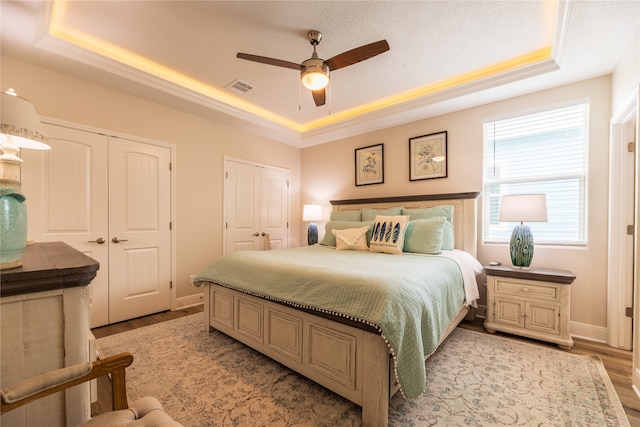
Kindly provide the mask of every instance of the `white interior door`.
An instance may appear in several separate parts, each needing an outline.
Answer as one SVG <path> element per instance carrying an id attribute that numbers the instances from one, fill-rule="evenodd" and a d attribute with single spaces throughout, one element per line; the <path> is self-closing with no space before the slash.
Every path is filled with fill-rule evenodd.
<path id="1" fill-rule="evenodd" d="M 22 191 L 27 199 L 29 240 L 38 241 L 62 241 L 99 262 L 100 270 L 89 286 L 91 327 L 108 324 L 108 306 L 109 276 L 106 270 L 109 264 L 109 245 L 97 241 L 106 241 L 108 234 L 108 212 L 107 183 L 108 167 L 107 159 L 108 147 L 108 137 L 100 134 L 44 123 L 44 130 L 53 149 L 45 151 L 22 150 L 21 155 L 24 162 L 21 170 L 22 180 Z"/>
<path id="2" fill-rule="evenodd" d="M 260 236 L 260 168 L 253 165 L 245 164 L 227 160 L 225 164 L 225 234 L 226 238 L 225 253 L 229 254 L 240 250 L 260 250 L 262 246 L 262 236 Z"/>
<path id="3" fill-rule="evenodd" d="M 242 250 L 262 250 L 268 247 L 275 249 L 288 247 L 288 219 L 289 199 L 288 186 L 290 173 L 286 170 L 230 160 L 225 160 L 225 255 Z"/>
<path id="4" fill-rule="evenodd" d="M 170 309 L 171 305 L 171 206 L 170 149 L 154 145 L 117 138 L 111 138 L 109 150 L 110 173 L 109 178 L 109 238 L 109 276 L 110 280 L 109 301 L 109 319 L 111 323 Z"/>
<path id="5" fill-rule="evenodd" d="M 170 219 L 171 205 L 170 148 L 108 136 L 95 132 L 75 129 L 55 124 L 45 124 L 44 130 L 53 148 L 47 151 L 23 150 L 22 191 L 27 196 L 29 239 L 37 241 L 62 241 L 100 262 L 100 269 L 89 287 L 91 328 L 169 309 L 171 305 L 171 242 Z"/>
<path id="6" fill-rule="evenodd" d="M 267 233 L 265 237 L 269 239 L 271 249 L 288 248 L 288 224 L 289 172 L 284 170 L 271 168 L 261 168 L 261 207 L 260 211 L 261 219 L 261 229 L 260 234 Z"/>

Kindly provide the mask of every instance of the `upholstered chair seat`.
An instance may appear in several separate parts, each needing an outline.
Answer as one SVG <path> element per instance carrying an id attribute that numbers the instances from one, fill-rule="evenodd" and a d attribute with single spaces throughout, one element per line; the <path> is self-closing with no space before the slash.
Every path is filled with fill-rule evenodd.
<path id="1" fill-rule="evenodd" d="M 81 425 L 81 427 L 181 427 L 182 425 L 173 420 L 169 415 L 164 412 L 161 404 L 155 397 L 145 397 L 135 401 L 126 409 L 104 413 L 89 420 Z"/>

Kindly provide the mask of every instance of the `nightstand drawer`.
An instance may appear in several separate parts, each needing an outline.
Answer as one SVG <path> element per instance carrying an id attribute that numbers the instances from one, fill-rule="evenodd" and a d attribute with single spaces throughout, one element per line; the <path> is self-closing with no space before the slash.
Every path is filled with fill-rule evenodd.
<path id="1" fill-rule="evenodd" d="M 553 301 L 560 301 L 560 296 L 559 287 L 556 285 L 546 285 L 539 282 L 519 281 L 512 281 L 508 279 L 497 278 L 495 284 L 495 290 L 496 294 L 513 295 L 520 297 L 526 297 L 527 295 L 533 297 Z"/>

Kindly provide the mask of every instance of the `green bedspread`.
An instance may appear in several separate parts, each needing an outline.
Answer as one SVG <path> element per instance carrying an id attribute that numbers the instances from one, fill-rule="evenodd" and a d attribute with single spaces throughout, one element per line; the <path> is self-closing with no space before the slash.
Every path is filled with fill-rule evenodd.
<path id="1" fill-rule="evenodd" d="M 397 377 L 405 396 L 411 398 L 421 394 L 426 385 L 424 356 L 433 353 L 446 327 L 459 311 L 465 300 L 462 273 L 456 262 L 448 257 L 411 254 L 393 255 L 360 251 L 338 251 L 331 247 L 315 246 L 258 252 L 246 251 L 234 253 L 216 260 L 195 278 L 196 286 L 208 281 L 254 295 L 362 321 L 377 327 L 389 345 L 394 359 Z"/>

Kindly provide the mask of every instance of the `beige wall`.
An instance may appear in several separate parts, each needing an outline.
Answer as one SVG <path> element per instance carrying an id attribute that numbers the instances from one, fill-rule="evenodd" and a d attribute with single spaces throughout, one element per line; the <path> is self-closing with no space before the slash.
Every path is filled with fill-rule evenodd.
<path id="1" fill-rule="evenodd" d="M 403 195 L 482 191 L 482 138 L 483 120 L 582 98 L 590 98 L 589 171 L 588 245 L 584 247 L 554 247 L 536 246 L 534 266 L 572 270 L 578 276 L 572 287 L 571 321 L 585 325 L 599 335 L 606 326 L 607 316 L 607 211 L 609 118 L 611 113 L 610 77 L 602 77 L 579 83 L 419 121 L 302 150 L 302 188 L 301 199 L 303 203 L 315 202 L 325 205 L 325 220 L 331 210 L 328 200 Z M 448 178 L 410 182 L 408 174 L 408 139 L 411 137 L 448 130 Z M 359 187 L 354 186 L 354 149 L 384 142 L 384 184 Z M 490 245 L 480 244 L 478 254 L 480 261 L 484 263 L 495 260 L 510 264 L 507 245 Z M 482 212 L 479 212 L 479 224 L 482 224 Z"/>
<path id="2" fill-rule="evenodd" d="M 485 119 L 575 99 L 588 97 L 591 101 L 589 205 L 589 246 L 577 248 L 536 247 L 535 265 L 572 270 L 578 277 L 572 288 L 572 322 L 595 328 L 606 328 L 607 192 L 608 124 L 611 113 L 611 78 L 604 77 L 441 116 L 300 150 L 193 115 L 7 57 L 1 57 L 2 90 L 12 87 L 20 94 L 33 101 L 41 115 L 93 127 L 174 144 L 177 148 L 176 185 L 177 214 L 174 222 L 176 230 L 178 298 L 198 293 L 188 285 L 188 275 L 197 272 L 222 253 L 222 220 L 223 156 L 227 155 L 291 169 L 291 246 L 298 246 L 308 224 L 300 224 L 300 204 L 313 202 L 325 205 L 324 216 L 328 219 L 331 199 L 476 191 L 482 191 L 482 124 Z M 410 182 L 408 175 L 408 138 L 448 130 L 448 178 Z M 354 148 L 385 143 L 385 184 L 358 187 L 354 186 Z M 509 263 L 506 245 L 481 245 L 478 252 L 481 263 L 493 260 Z"/>
<path id="3" fill-rule="evenodd" d="M 634 35 L 626 48 L 622 57 L 612 75 L 612 116 L 616 116 L 619 112 L 625 108 L 632 99 L 632 95 L 637 92 L 640 81 L 640 26 L 638 26 Z"/>
<path id="4" fill-rule="evenodd" d="M 202 291 L 189 285 L 189 275 L 197 273 L 222 254 L 223 207 L 223 159 L 225 155 L 289 169 L 291 173 L 291 222 L 297 226 L 290 228 L 290 243 L 294 246 L 299 245 L 299 213 L 300 149 L 269 140 L 196 116 L 63 74 L 51 71 L 7 57 L 2 57 L 1 70 L 1 89 L 14 88 L 18 94 L 32 101 L 40 115 L 123 134 L 151 139 L 175 145 L 177 163 L 174 167 L 176 178 L 176 217 L 173 222 L 175 231 L 177 254 L 176 264 L 177 296 L 182 298 Z"/>

